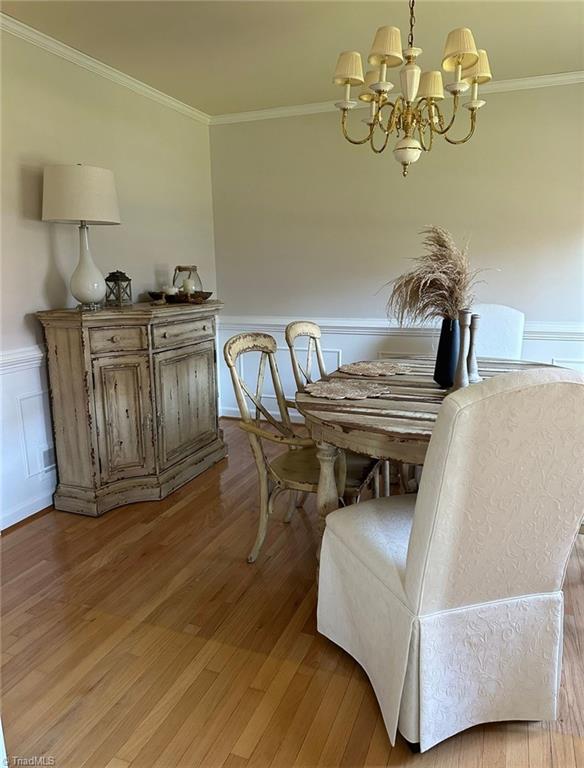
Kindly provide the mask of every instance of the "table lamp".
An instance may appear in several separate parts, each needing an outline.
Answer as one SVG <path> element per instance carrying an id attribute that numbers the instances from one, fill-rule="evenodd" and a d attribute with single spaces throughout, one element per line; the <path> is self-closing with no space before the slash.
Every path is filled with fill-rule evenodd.
<path id="1" fill-rule="evenodd" d="M 44 169 L 42 221 L 79 224 L 80 246 L 80 255 L 79 262 L 71 278 L 70 285 L 71 294 L 80 302 L 80 309 L 98 309 L 103 301 L 106 293 L 106 286 L 104 278 L 92 259 L 89 246 L 88 231 L 88 224 L 120 224 L 118 203 L 113 172 L 107 169 L 79 164 L 49 166 Z"/>

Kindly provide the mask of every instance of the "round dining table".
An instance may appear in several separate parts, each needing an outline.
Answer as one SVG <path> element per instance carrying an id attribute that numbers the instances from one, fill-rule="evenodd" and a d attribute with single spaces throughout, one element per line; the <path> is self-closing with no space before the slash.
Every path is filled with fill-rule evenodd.
<path id="1" fill-rule="evenodd" d="M 441 388 L 433 380 L 435 358 L 431 356 L 413 355 L 390 355 L 373 363 L 369 368 L 363 364 L 343 366 L 326 378 L 341 392 L 333 393 L 342 397 L 343 384 L 352 398 L 356 389 L 384 390 L 384 394 L 363 398 L 363 392 L 357 394 L 361 399 L 330 399 L 330 391 L 323 396 L 305 390 L 296 394 L 296 408 L 303 416 L 311 438 L 316 442 L 320 471 L 317 499 L 320 536 L 324 533 L 327 514 L 337 509 L 344 490 L 343 463 L 344 451 L 350 451 L 385 460 L 393 459 L 404 463 L 418 465 L 423 463 L 439 409 L 449 390 Z M 497 375 L 530 368 L 549 367 L 549 364 L 514 360 L 478 358 L 479 377 L 486 379 Z M 389 477 L 386 471 L 385 487 L 389 489 Z"/>

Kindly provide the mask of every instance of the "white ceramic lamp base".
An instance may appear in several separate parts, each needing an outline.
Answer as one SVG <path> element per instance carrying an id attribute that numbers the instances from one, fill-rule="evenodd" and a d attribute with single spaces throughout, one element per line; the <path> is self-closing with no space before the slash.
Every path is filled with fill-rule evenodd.
<path id="1" fill-rule="evenodd" d="M 70 285 L 71 294 L 82 304 L 80 308 L 94 310 L 100 308 L 106 293 L 106 286 L 104 278 L 92 259 L 89 245 L 87 224 L 82 223 L 79 229 L 80 243 L 80 257 L 79 262 L 71 278 Z"/>

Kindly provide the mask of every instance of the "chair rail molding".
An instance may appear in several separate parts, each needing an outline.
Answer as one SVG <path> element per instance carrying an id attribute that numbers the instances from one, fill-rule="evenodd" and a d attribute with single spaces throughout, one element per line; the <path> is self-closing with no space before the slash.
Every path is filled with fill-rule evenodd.
<path id="1" fill-rule="evenodd" d="M 307 313 L 300 313 L 295 317 L 248 315 L 225 315 L 220 318 L 218 329 L 220 349 L 230 336 L 244 332 L 264 332 L 275 336 L 278 345 L 277 360 L 286 396 L 290 398 L 294 396 L 295 389 L 289 355 L 284 337 L 284 331 L 289 322 L 300 319 L 310 319 L 319 325 L 323 334 L 323 347 L 329 354 L 327 365 L 335 366 L 336 361 L 350 362 L 361 359 L 378 359 L 388 352 L 434 354 L 438 343 L 439 327 L 435 325 L 403 327 L 385 318 L 348 318 L 311 316 Z M 531 320 L 526 322 L 523 343 L 523 359 L 558 364 L 578 370 L 584 370 L 584 322 L 564 322 Z M 220 355 L 219 372 L 221 387 L 220 414 L 227 417 L 238 417 L 239 412 L 234 398 L 228 371 Z M 266 402 L 271 415 L 278 416 L 273 401 L 268 394 Z"/>
<path id="2" fill-rule="evenodd" d="M 44 348 L 36 345 L 0 353 L 2 432 L 1 436 L 2 496 L 0 528 L 4 529 L 51 505 L 56 481 L 49 401 Z"/>
<path id="3" fill-rule="evenodd" d="M 2 447 L 3 483 L 3 511 L 1 528 L 5 528 L 50 505 L 55 483 L 55 470 L 49 465 L 31 472 L 31 460 L 38 461 L 39 455 L 52 447 L 46 376 L 45 351 L 41 345 L 0 352 L 0 375 L 2 382 L 3 443 Z M 309 317 L 321 326 L 325 351 L 328 356 L 327 364 L 335 368 L 341 360 L 345 362 L 364 358 L 376 359 L 386 351 L 432 353 L 438 341 L 438 326 L 401 327 L 385 318 L 313 317 Z M 299 317 L 253 315 L 233 315 L 220 317 L 217 330 L 220 391 L 220 415 L 233 417 L 238 415 L 230 379 L 220 351 L 228 337 L 243 331 L 263 331 L 275 336 L 278 343 L 277 358 L 286 394 L 293 397 L 294 389 L 292 373 L 284 335 L 286 325 Z M 527 320 L 525 328 L 523 358 L 551 362 L 584 371 L 584 322 Z M 275 411 L 273 399 L 268 397 L 268 409 Z"/>
<path id="4" fill-rule="evenodd" d="M 355 318 L 311 317 L 320 326 L 323 333 L 346 335 L 390 336 L 419 337 L 432 338 L 439 335 L 440 329 L 438 325 L 408 326 L 400 327 L 395 321 L 382 318 Z M 527 320 L 525 324 L 524 340 L 584 342 L 584 322 Z M 220 319 L 219 326 L 220 330 L 239 332 L 243 328 L 250 331 L 261 331 L 269 333 L 283 332 L 287 324 L 299 318 L 276 316 L 225 316 Z"/>
<path id="5" fill-rule="evenodd" d="M 270 108 L 234 113 L 210 115 L 169 95 L 66 44 L 21 22 L 5 13 L 0 13 L 0 29 L 115 83 L 178 112 L 201 124 L 212 126 L 324 113 L 337 111 L 333 101 L 320 102 Z M 584 71 L 573 71 L 494 81 L 481 87 L 481 92 L 492 94 L 578 84 L 584 83 Z M 359 108 L 367 106 L 359 104 Z"/>
<path id="6" fill-rule="evenodd" d="M 0 352 L 0 375 L 38 368 L 44 360 L 45 356 L 45 351 L 43 347 L 37 345 L 3 352 Z"/>

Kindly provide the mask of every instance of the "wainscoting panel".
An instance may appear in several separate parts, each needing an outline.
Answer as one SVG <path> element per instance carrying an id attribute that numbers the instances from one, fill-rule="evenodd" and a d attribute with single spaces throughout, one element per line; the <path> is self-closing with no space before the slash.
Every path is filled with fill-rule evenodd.
<path id="1" fill-rule="evenodd" d="M 285 396 L 293 399 L 296 389 L 290 361 L 290 354 L 282 333 L 283 343 L 277 345 L 276 361 Z M 220 361 L 221 389 L 221 397 L 220 401 L 221 415 L 230 417 L 239 418 L 240 414 L 234 397 L 230 375 L 222 356 Z M 256 387 L 260 353 L 250 353 L 238 359 L 238 373 L 251 390 L 255 392 Z M 269 373 L 266 369 L 263 391 L 263 403 L 269 411 L 277 416 L 278 412 L 277 401 Z M 327 370 L 335 370 L 343 363 L 342 350 L 338 348 L 323 347 L 323 356 Z M 302 366 L 306 360 L 307 348 L 299 345 L 298 350 L 299 358 Z M 219 329 L 220 349 L 222 350 L 224 343 L 231 334 L 226 335 L 224 339 Z M 292 420 L 300 420 L 295 414 L 291 413 Z M 247 402 L 251 409 L 251 403 Z"/>
<path id="2" fill-rule="evenodd" d="M 295 389 L 289 355 L 284 336 L 285 326 L 294 319 L 312 319 L 320 325 L 323 333 L 322 342 L 327 369 L 333 370 L 343 363 L 366 359 L 377 359 L 387 353 L 408 353 L 435 354 L 438 342 L 438 329 L 432 326 L 411 328 L 400 328 L 383 319 L 347 318 L 293 318 L 269 316 L 224 316 L 220 318 L 218 333 L 219 341 L 219 369 L 221 385 L 221 416 L 239 417 L 230 378 L 221 351 L 226 340 L 237 333 L 254 331 L 268 333 L 275 337 L 278 346 L 277 361 L 286 396 L 293 397 Z M 523 348 L 523 359 L 560 365 L 584 371 L 584 324 L 526 321 Z M 269 411 L 277 416 L 277 407 L 271 390 L 267 387 L 265 403 Z M 257 370 L 257 362 L 246 365 L 244 373 L 248 381 L 253 384 Z"/>
<path id="3" fill-rule="evenodd" d="M 2 426 L 2 503 L 0 525 L 3 529 L 50 505 L 56 482 L 55 460 L 53 447 L 47 379 L 43 350 L 37 346 L 0 354 Z M 434 327 L 400 329 L 382 319 L 257 317 L 223 316 L 218 325 L 218 362 L 220 385 L 220 415 L 239 418 L 229 374 L 222 355 L 223 344 L 230 337 L 243 331 L 260 331 L 270 333 L 277 341 L 277 362 L 286 396 L 293 398 L 295 389 L 289 355 L 283 330 L 292 319 L 311 319 L 319 323 L 323 332 L 322 344 L 327 368 L 333 370 L 343 363 L 366 359 L 377 359 L 385 353 L 411 353 L 434 354 L 438 340 L 438 330 Z M 524 359 L 552 363 L 584 371 L 584 324 L 527 321 L 525 330 L 523 352 Z M 257 374 L 257 360 L 250 359 L 240 371 L 253 386 Z M 266 380 L 265 405 L 276 416 L 277 407 L 273 390 Z"/>
<path id="4" fill-rule="evenodd" d="M 0 528 L 4 529 L 50 505 L 56 482 L 55 462 L 46 371 L 43 351 L 35 347 L 4 354 L 0 359 L 2 427 L 1 457 L 2 469 L 2 502 Z"/>

